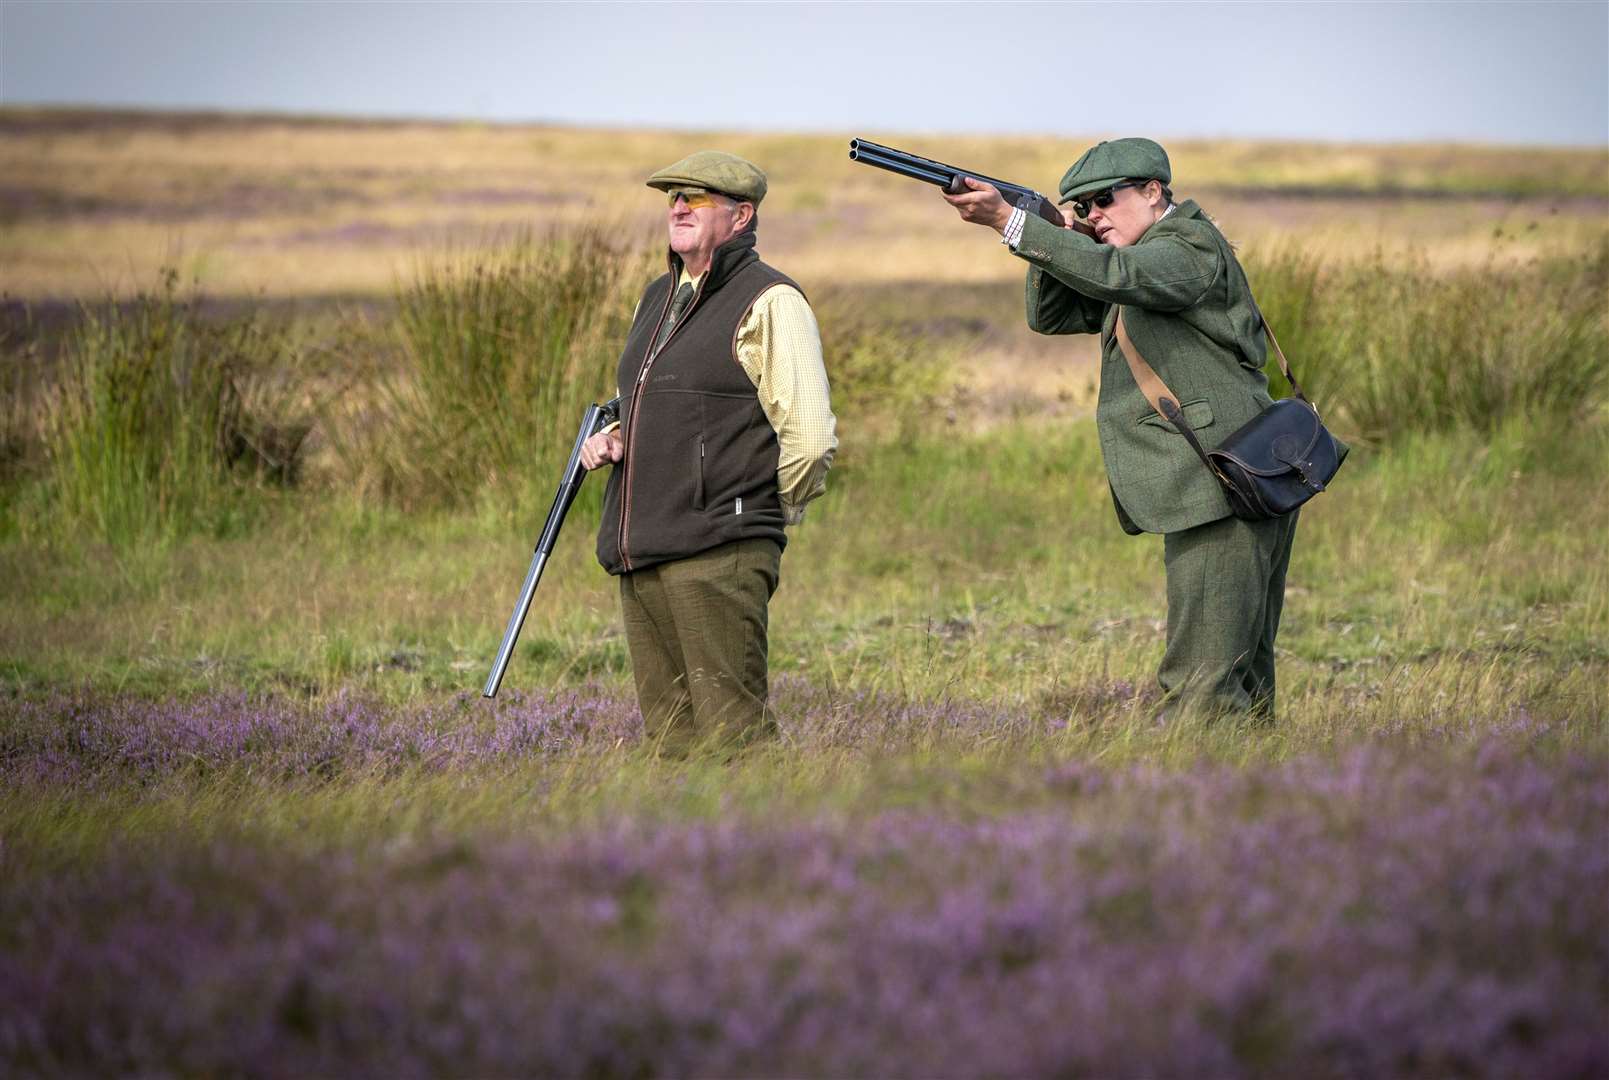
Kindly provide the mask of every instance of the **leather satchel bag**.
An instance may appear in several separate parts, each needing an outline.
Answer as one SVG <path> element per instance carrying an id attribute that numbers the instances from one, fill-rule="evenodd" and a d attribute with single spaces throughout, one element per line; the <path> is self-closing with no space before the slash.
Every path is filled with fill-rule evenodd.
<path id="1" fill-rule="evenodd" d="M 1125 329 L 1120 309 L 1115 325 L 1116 338 L 1134 377 L 1150 404 L 1182 434 L 1221 484 L 1234 517 L 1252 522 L 1288 515 L 1327 487 L 1347 455 L 1348 447 L 1325 428 L 1318 413 L 1301 390 L 1266 320 L 1262 325 L 1295 396 L 1278 400 L 1229 436 L 1214 450 L 1205 449 L 1177 406 L 1177 398 L 1138 351 Z"/>

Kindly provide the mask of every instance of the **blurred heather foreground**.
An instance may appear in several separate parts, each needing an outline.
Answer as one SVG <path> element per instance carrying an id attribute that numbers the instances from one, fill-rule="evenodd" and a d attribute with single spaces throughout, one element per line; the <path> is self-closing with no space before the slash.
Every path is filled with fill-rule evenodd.
<path id="1" fill-rule="evenodd" d="M 789 681 L 779 689 L 786 739 L 737 778 L 715 763 L 667 771 L 642 753 L 638 716 L 616 693 L 511 694 L 483 713 L 470 697 L 409 708 L 341 696 L 311 707 L 211 695 L 180 704 L 59 695 L 21 704 L 0 748 L 0 780 L 9 789 L 0 935 L 0 1055 L 22 1072 L 434 1075 L 1390 1075 L 1597 1076 L 1609 1066 L 1603 1019 L 1609 1004 L 1609 774 L 1601 757 L 1559 747 L 1560 732 L 1525 716 L 1463 722 L 1279 762 L 1103 765 L 1054 753 L 1064 725 L 1005 710 L 823 694 Z M 824 803 L 808 790 L 830 776 L 840 794 Z M 889 754 L 895 744 L 924 748 L 917 760 Z"/>
<path id="2" fill-rule="evenodd" d="M 660 761 L 643 742 L 613 585 L 591 557 L 601 484 L 582 488 L 496 701 L 478 695 L 583 407 L 611 393 L 618 341 L 660 253 L 643 171 L 684 155 L 693 136 L 663 133 L 0 109 L 0 870 L 0 1075 L 787 1077 L 1609 1077 L 1609 333 L 1609 150 L 1179 143 L 1175 189 L 1218 214 L 1299 372 L 1354 455 L 1300 522 L 1279 642 L 1279 718 L 1267 727 L 1160 713 L 1154 679 L 1165 615 L 1159 541 L 1124 537 L 1114 523 L 1092 419 L 1098 364 L 1090 340 L 1034 338 L 1021 327 L 1021 267 L 925 191 L 848 163 L 840 137 L 700 134 L 772 170 L 760 250 L 804 284 L 819 315 L 842 441 L 827 493 L 792 534 L 771 619 L 771 678 L 782 738 L 735 760 Z M 1087 142 L 887 135 L 891 143 L 1047 187 Z"/>

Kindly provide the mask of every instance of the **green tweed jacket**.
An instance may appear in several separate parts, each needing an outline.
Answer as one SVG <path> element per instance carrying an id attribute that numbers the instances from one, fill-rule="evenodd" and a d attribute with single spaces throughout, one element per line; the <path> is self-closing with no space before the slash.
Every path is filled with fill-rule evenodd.
<path id="1" fill-rule="evenodd" d="M 1129 335 L 1141 353 L 1179 399 L 1183 415 L 1209 450 L 1272 403 L 1262 369 L 1266 351 L 1261 321 L 1244 273 L 1225 239 L 1194 202 L 1187 200 L 1154 225 L 1133 246 L 1113 248 L 1029 214 L 1016 253 L 1031 264 L 1026 283 L 1026 311 L 1029 328 L 1042 334 L 1101 333 L 1102 358 L 1096 426 L 1120 523 L 1127 532 L 1174 533 L 1226 517 L 1231 513 L 1218 483 L 1180 433 L 1148 405 L 1113 335 L 1118 305 L 1122 306 Z"/>

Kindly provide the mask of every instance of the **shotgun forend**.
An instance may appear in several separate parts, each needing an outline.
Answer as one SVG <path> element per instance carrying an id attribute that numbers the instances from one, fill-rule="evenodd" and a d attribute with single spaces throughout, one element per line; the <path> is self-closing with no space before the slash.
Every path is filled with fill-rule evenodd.
<path id="1" fill-rule="evenodd" d="M 958 194 L 966 190 L 961 178 L 971 177 L 996 187 L 1009 204 L 1036 214 L 1052 224 L 1061 227 L 1067 224 L 1066 219 L 1051 201 L 1038 192 L 1023 186 L 872 142 L 859 138 L 849 141 L 849 158 L 854 161 L 938 186 L 950 194 Z"/>
<path id="2" fill-rule="evenodd" d="M 588 472 L 581 463 L 581 449 L 587 439 L 618 418 L 619 397 L 602 405 L 592 404 L 585 413 L 555 497 L 538 540 L 532 560 L 483 691 L 483 697 L 491 698 L 496 696 L 532 602 L 546 562 L 552 551 L 565 518 Z"/>

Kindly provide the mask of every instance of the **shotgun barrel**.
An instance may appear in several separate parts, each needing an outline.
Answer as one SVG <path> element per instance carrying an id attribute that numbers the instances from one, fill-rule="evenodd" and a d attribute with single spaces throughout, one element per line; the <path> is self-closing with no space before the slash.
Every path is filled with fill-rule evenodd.
<path id="1" fill-rule="evenodd" d="M 567 464 L 537 543 L 533 557 L 483 691 L 483 697 L 492 698 L 497 694 L 532 602 L 546 562 L 552 551 L 565 518 L 578 493 L 587 472 L 580 459 L 582 445 L 593 435 L 618 418 L 619 397 L 602 405 L 592 404 L 585 412 Z"/>
<path id="2" fill-rule="evenodd" d="M 849 142 L 850 160 L 941 187 L 948 194 L 959 194 L 967 189 L 962 178 L 970 177 L 996 187 L 1008 203 L 1032 213 L 1059 227 L 1065 226 L 1068 222 L 1054 204 L 1040 193 L 1030 188 L 856 137 Z"/>

